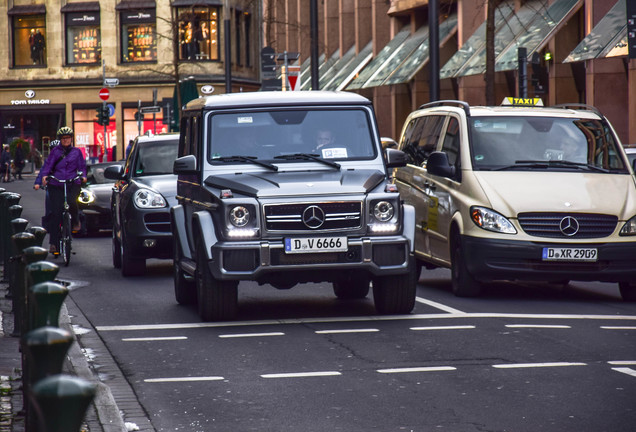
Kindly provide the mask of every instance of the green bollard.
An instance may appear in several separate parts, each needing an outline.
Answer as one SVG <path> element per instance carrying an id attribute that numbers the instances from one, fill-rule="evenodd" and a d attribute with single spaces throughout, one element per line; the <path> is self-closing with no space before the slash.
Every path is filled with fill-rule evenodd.
<path id="1" fill-rule="evenodd" d="M 30 295 L 30 286 L 28 283 L 29 278 L 26 272 L 26 266 L 33 263 L 46 259 L 48 252 L 46 249 L 39 246 L 31 246 L 23 249 L 22 260 L 22 271 L 21 275 L 23 280 L 22 290 L 24 298 L 24 305 L 23 305 L 25 313 L 21 318 L 21 324 L 22 334 L 34 328 L 32 317 L 32 301 Z M 58 326 L 57 322 L 54 324 L 43 324 L 40 326 L 49 325 Z M 16 316 L 16 322 L 18 317 Z"/>
<path id="2" fill-rule="evenodd" d="M 59 266 L 51 262 L 47 261 L 39 261 L 26 265 L 27 282 L 28 286 L 33 286 L 39 283 L 49 281 L 54 281 L 56 277 L 59 272 Z"/>
<path id="3" fill-rule="evenodd" d="M 14 220 L 12 219 L 20 218 L 21 214 L 22 214 L 23 208 L 20 204 L 15 204 L 8 207 L 8 214 L 10 219 L 8 220 Z"/>
<path id="4" fill-rule="evenodd" d="M 39 226 L 34 226 L 27 228 L 27 230 L 26 231 L 32 234 L 36 237 L 36 245 L 38 246 L 42 246 L 45 237 L 48 231 L 44 228 Z"/>
<path id="5" fill-rule="evenodd" d="M 25 384 L 30 388 L 38 381 L 48 376 L 61 374 L 67 352 L 74 340 L 72 333 L 57 327 L 46 326 L 32 330 L 25 334 L 21 341 L 21 345 L 26 361 L 26 368 L 29 372 Z"/>
<path id="6" fill-rule="evenodd" d="M 61 284 L 49 281 L 45 281 L 34 285 L 30 287 L 29 292 L 30 329 L 46 326 L 51 326 L 58 327 L 61 307 L 69 291 L 67 287 Z"/>
<path id="7" fill-rule="evenodd" d="M 79 432 L 87 409 L 96 394 L 96 385 L 80 378 L 64 375 L 56 375 L 45 379 L 37 383 L 33 389 L 37 410 L 40 417 L 40 424 L 45 426 L 45 432 Z"/>
<path id="8" fill-rule="evenodd" d="M 11 220 L 10 224 L 12 229 L 12 234 L 20 233 L 25 231 L 27 227 L 29 222 L 27 219 L 21 218 L 18 217 Z"/>
<path id="9" fill-rule="evenodd" d="M 15 218 L 10 218 L 9 209 L 10 206 L 17 205 L 21 197 L 19 194 L 9 192 L 5 192 L 0 195 L 0 250 L 2 251 L 3 267 L 4 269 L 2 282 L 7 282 L 8 280 L 7 270 L 9 266 L 9 259 L 11 255 L 11 243 L 10 236 L 17 231 L 12 231 L 11 221 Z"/>
<path id="10" fill-rule="evenodd" d="M 15 316 L 12 336 L 19 336 L 23 334 L 27 311 L 26 306 L 27 296 L 24 265 L 22 258 L 23 251 L 34 244 L 35 240 L 35 235 L 25 232 L 19 232 L 11 237 L 14 255 L 11 259 L 10 265 L 6 268 L 9 270 L 9 290 L 12 300 L 12 305 Z"/>

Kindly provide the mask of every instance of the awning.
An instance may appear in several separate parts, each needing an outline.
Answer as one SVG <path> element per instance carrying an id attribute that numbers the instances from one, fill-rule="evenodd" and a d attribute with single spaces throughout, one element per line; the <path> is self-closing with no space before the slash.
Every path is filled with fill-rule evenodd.
<path id="1" fill-rule="evenodd" d="M 364 84 L 381 68 L 385 61 L 395 54 L 395 50 L 409 37 L 410 32 L 408 27 L 405 27 L 398 33 L 394 37 L 360 73 L 358 77 L 353 80 L 347 87 L 347 90 L 351 90 L 363 88 Z"/>
<path id="2" fill-rule="evenodd" d="M 428 37 L 427 33 L 426 40 L 419 45 L 380 85 L 392 85 L 410 82 L 418 72 L 428 63 L 430 51 Z M 439 25 L 439 42 L 440 46 L 444 45 L 457 31 L 457 17 L 454 13 Z"/>
<path id="3" fill-rule="evenodd" d="M 323 62 L 324 56 L 321 56 L 319 62 L 320 64 L 318 69 L 319 75 L 319 83 L 324 82 L 322 77 L 326 74 L 333 65 L 338 61 L 340 57 L 340 53 L 339 49 L 334 52 L 330 58 Z M 305 82 L 301 82 L 301 90 L 312 90 L 311 83 L 311 78 Z"/>
<path id="4" fill-rule="evenodd" d="M 628 55 L 627 34 L 627 21 L 626 4 L 625 0 L 619 0 L 610 10 L 568 56 L 562 63 L 576 62 L 598 58 L 611 57 L 623 55 Z"/>
<path id="5" fill-rule="evenodd" d="M 336 76 L 325 86 L 324 90 L 334 90 L 339 91 L 344 89 L 355 77 L 372 59 L 372 42 L 369 42 L 346 66 L 342 68 Z"/>
<path id="6" fill-rule="evenodd" d="M 8 10 L 8 15 L 29 15 L 44 14 L 46 13 L 46 9 L 45 5 L 27 5 L 25 6 L 14 6 Z"/>
<path id="7" fill-rule="evenodd" d="M 525 47 L 527 51 L 527 59 L 530 60 L 535 52 L 541 51 L 559 29 L 580 9 L 583 4 L 583 0 L 557 0 L 548 7 L 545 13 L 539 11 L 528 30 L 519 35 L 512 44 L 510 44 L 506 50 L 497 57 L 495 69 L 498 72 L 518 69 L 518 47 Z"/>
<path id="8" fill-rule="evenodd" d="M 132 10 L 151 9 L 156 8 L 155 0 L 123 0 L 114 8 L 119 11 L 122 10 Z"/>
<path id="9" fill-rule="evenodd" d="M 484 21 L 475 32 L 448 61 L 440 71 L 440 79 L 456 77 L 471 59 L 485 49 L 486 37 L 486 22 Z M 505 22 L 512 14 L 514 11 L 512 3 L 506 2 L 502 2 L 495 11 L 495 31 L 499 30 Z"/>
<path id="10" fill-rule="evenodd" d="M 170 3 L 172 7 L 179 7 L 200 6 L 223 6 L 223 0 L 174 0 Z"/>
<path id="11" fill-rule="evenodd" d="M 62 13 L 83 12 L 99 12 L 100 10 L 99 2 L 77 2 L 73 3 L 68 3 L 60 9 Z"/>

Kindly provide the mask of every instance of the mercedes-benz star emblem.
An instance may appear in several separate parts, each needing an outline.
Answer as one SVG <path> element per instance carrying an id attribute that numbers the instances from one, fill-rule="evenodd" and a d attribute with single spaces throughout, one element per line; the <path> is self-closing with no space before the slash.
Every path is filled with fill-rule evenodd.
<path id="1" fill-rule="evenodd" d="M 579 223 L 575 218 L 570 216 L 565 216 L 560 222 L 559 226 L 560 230 L 564 235 L 569 236 L 574 236 L 578 232 L 579 228 Z"/>
<path id="2" fill-rule="evenodd" d="M 323 210 L 317 206 L 313 205 L 308 207 L 303 211 L 302 218 L 303 223 L 310 229 L 316 229 L 323 225 L 325 219 L 325 215 Z"/>

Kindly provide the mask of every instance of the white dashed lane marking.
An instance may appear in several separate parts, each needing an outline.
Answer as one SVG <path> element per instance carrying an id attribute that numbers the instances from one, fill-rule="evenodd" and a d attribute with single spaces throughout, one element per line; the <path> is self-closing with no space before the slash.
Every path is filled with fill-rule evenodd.
<path id="1" fill-rule="evenodd" d="M 166 341 L 183 340 L 187 340 L 187 336 L 177 336 L 173 337 L 149 337 L 127 338 L 122 338 L 122 341 L 127 342 L 137 342 L 152 341 L 150 342 L 159 341 Z"/>
<path id="2" fill-rule="evenodd" d="M 385 374 L 398 373 L 403 373 L 426 372 L 451 371 L 457 370 L 455 367 L 447 366 L 437 366 L 433 367 L 419 367 L 403 368 L 381 369 L 377 370 L 377 372 Z"/>
<path id="3" fill-rule="evenodd" d="M 316 334 L 337 334 L 358 333 L 367 333 L 378 332 L 381 330 L 373 328 L 369 328 L 367 329 L 350 329 L 328 330 L 323 330 L 315 331 Z"/>
<path id="4" fill-rule="evenodd" d="M 636 377 L 636 370 L 629 368 L 612 368 L 612 370 L 626 374 L 631 376 Z"/>
<path id="5" fill-rule="evenodd" d="M 220 338 L 238 338 L 259 337 L 282 336 L 286 334 L 282 332 L 270 332 L 268 333 L 254 333 L 232 334 L 224 334 L 217 336 Z"/>
<path id="6" fill-rule="evenodd" d="M 264 374 L 260 376 L 263 378 L 296 378 L 315 377 L 336 376 L 340 376 L 342 373 L 335 371 L 323 371 L 321 372 L 313 372 L 291 373 L 284 373 Z"/>
<path id="7" fill-rule="evenodd" d="M 506 325 L 507 328 L 543 328 L 564 329 L 570 329 L 571 327 L 572 326 L 564 325 L 552 325 L 548 324 L 544 325 L 534 324 L 509 324 L 511 325 Z"/>
<path id="8" fill-rule="evenodd" d="M 151 383 L 156 383 L 177 382 L 190 382 L 213 381 L 217 381 L 224 380 L 224 378 L 219 376 L 209 376 L 207 377 L 181 377 L 163 378 L 159 378 L 145 379 L 144 382 Z"/>
<path id="9" fill-rule="evenodd" d="M 505 369 L 518 368 L 529 368 L 552 367 L 556 367 L 579 366 L 586 366 L 586 363 L 566 362 L 549 362 L 547 363 L 529 363 L 507 364 L 502 364 L 492 365 L 493 368 Z"/>
<path id="10" fill-rule="evenodd" d="M 636 330 L 636 326 L 601 326 L 600 328 L 602 329 L 615 330 Z"/>
<path id="11" fill-rule="evenodd" d="M 471 329 L 475 329 L 476 327 L 472 325 L 466 325 L 462 326 L 441 326 L 419 327 L 411 327 L 410 330 L 417 331 L 439 330 L 452 330 Z"/>

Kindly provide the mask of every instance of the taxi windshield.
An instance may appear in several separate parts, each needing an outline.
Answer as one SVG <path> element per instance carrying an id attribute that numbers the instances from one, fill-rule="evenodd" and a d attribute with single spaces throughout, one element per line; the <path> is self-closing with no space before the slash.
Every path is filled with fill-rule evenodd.
<path id="1" fill-rule="evenodd" d="M 276 163 L 323 160 L 335 160 L 366 159 L 375 157 L 376 150 L 372 136 L 372 130 L 367 111 L 360 109 L 331 109 L 259 110 L 225 113 L 218 113 L 211 116 L 211 131 L 209 145 L 209 163 L 248 163 L 250 159 L 262 161 L 275 161 Z"/>
<path id="2" fill-rule="evenodd" d="M 552 117 L 482 116 L 471 118 L 470 123 L 472 138 L 472 146 L 471 150 L 473 169 L 478 170 L 524 170 L 547 169 L 570 170 L 587 170 L 595 172 L 628 172 L 617 148 L 617 143 L 607 123 L 600 120 Z"/>

